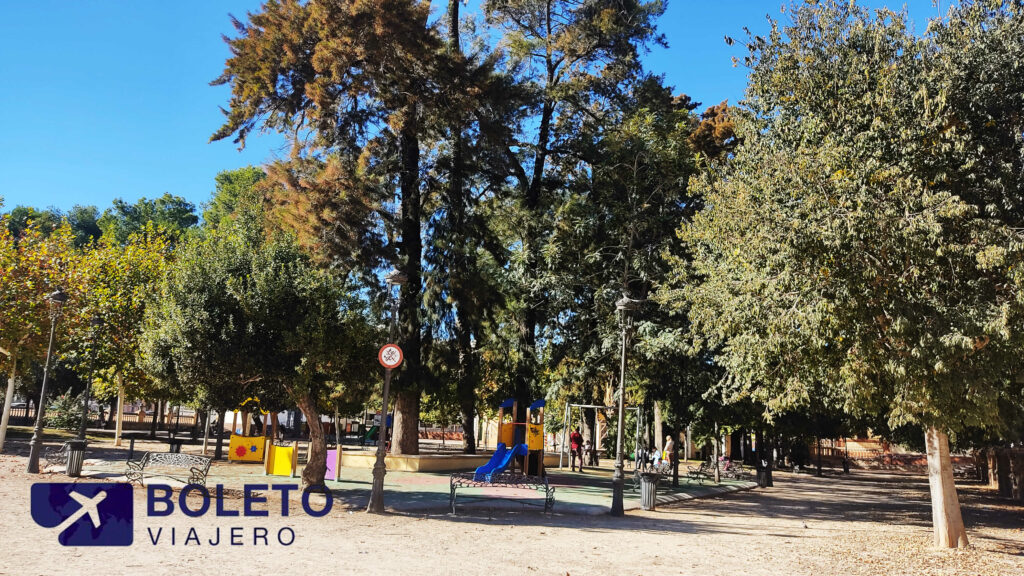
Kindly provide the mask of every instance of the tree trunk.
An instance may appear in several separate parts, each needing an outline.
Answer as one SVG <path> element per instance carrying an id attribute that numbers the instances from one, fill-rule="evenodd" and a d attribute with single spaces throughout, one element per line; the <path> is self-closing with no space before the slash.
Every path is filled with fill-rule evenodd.
<path id="1" fill-rule="evenodd" d="M 123 374 L 119 370 L 116 377 L 118 385 L 118 395 L 116 413 L 115 436 L 114 446 L 121 446 L 121 437 L 123 429 L 124 394 L 123 383 Z"/>
<path id="2" fill-rule="evenodd" d="M 456 329 L 459 360 L 457 390 L 458 399 L 463 427 L 464 440 L 463 453 L 468 454 L 476 454 L 476 441 L 473 429 L 476 413 L 476 392 L 475 388 L 476 380 L 475 358 L 472 348 L 470 334 L 467 327 L 468 319 L 461 318 Z"/>
<path id="3" fill-rule="evenodd" d="M 1024 453 L 1017 452 L 1012 455 L 1012 461 L 1011 466 L 1013 482 L 1013 492 L 1012 497 L 1019 501 L 1024 502 Z"/>
<path id="4" fill-rule="evenodd" d="M 308 424 L 310 442 L 307 462 L 302 473 L 302 488 L 324 485 L 326 470 L 326 441 L 321 420 L 314 401 L 308 393 L 297 398 L 297 405 L 304 415 Z"/>
<path id="5" fill-rule="evenodd" d="M 11 362 L 11 368 L 9 376 L 8 385 L 6 391 L 2 417 L 0 417 L 0 452 L 2 452 L 4 446 L 6 434 L 8 426 L 13 397 L 17 367 L 17 358 L 12 351 L 10 356 Z"/>
<path id="6" fill-rule="evenodd" d="M 975 448 L 972 452 L 977 478 L 977 480 L 983 484 L 987 484 L 988 480 L 988 465 L 985 450 L 983 449 L 979 450 Z"/>
<path id="7" fill-rule="evenodd" d="M 1010 465 L 1010 454 L 1006 448 L 997 448 L 995 452 L 997 464 L 996 476 L 998 492 L 1000 497 L 1008 498 L 1012 497 L 1012 489 Z"/>
<path id="8" fill-rule="evenodd" d="M 936 546 L 945 548 L 968 547 L 968 540 L 955 487 L 948 443 L 947 434 L 931 426 L 925 433 L 929 483 L 931 495 L 934 538 Z"/>
<path id="9" fill-rule="evenodd" d="M 673 451 L 672 460 L 672 483 L 673 487 L 679 487 L 679 450 L 680 438 L 678 433 L 674 433 Z"/>
<path id="10" fill-rule="evenodd" d="M 223 447 L 226 429 L 226 417 L 228 412 L 226 409 L 221 412 L 218 425 L 218 432 L 214 455 L 214 460 L 220 460 L 223 456 Z"/>
<path id="11" fill-rule="evenodd" d="M 397 455 L 414 455 L 419 454 L 418 447 L 418 416 L 420 409 L 421 393 L 417 390 L 404 390 L 395 395 L 395 409 L 392 433 L 391 453 Z M 387 441 L 385 438 L 381 438 L 381 442 Z M 382 416 L 387 419 L 387 412 Z"/>
<path id="12" fill-rule="evenodd" d="M 816 457 L 816 476 L 820 477 L 823 475 L 822 470 L 822 445 L 820 437 L 816 437 L 816 448 L 817 452 Z"/>
<path id="13" fill-rule="evenodd" d="M 153 407 L 150 414 L 151 418 L 150 429 L 149 436 L 151 439 L 156 438 L 157 427 L 158 423 L 158 413 L 160 412 L 160 408 L 159 401 L 153 402 Z"/>
<path id="14" fill-rule="evenodd" d="M 209 440 L 209 429 L 210 431 L 209 413 L 210 409 L 208 407 L 203 409 L 203 415 L 202 422 L 203 432 L 202 455 L 206 455 L 208 450 Z"/>
<path id="15" fill-rule="evenodd" d="M 999 466 L 995 447 L 989 447 L 985 449 L 985 456 L 987 463 L 987 469 L 988 473 L 987 482 L 988 487 L 998 489 L 998 470 Z"/>
<path id="16" fill-rule="evenodd" d="M 720 479 L 719 454 L 719 429 L 716 422 L 714 426 L 713 450 L 714 480 L 716 484 L 720 483 Z"/>
<path id="17" fill-rule="evenodd" d="M 420 309 L 422 298 L 422 275 L 421 204 L 419 182 L 418 110 L 416 102 L 410 102 L 405 111 L 406 117 L 401 128 L 399 145 L 401 160 L 400 182 L 401 196 L 401 239 L 399 243 L 399 268 L 408 276 L 408 282 L 401 287 L 400 306 L 400 328 L 404 361 L 395 384 L 395 412 L 392 448 L 392 454 L 418 454 L 418 427 L 422 378 Z M 386 419 L 387 407 L 383 407 Z"/>
<path id="18" fill-rule="evenodd" d="M 664 449 L 664 431 L 663 427 L 661 403 L 660 401 L 654 401 L 653 410 L 654 415 L 653 420 L 653 424 L 655 440 L 654 445 L 659 453 Z"/>

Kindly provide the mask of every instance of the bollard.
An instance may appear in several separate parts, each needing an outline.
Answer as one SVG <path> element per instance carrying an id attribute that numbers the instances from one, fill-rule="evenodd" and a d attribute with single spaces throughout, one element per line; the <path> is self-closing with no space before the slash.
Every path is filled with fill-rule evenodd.
<path id="1" fill-rule="evenodd" d="M 67 442 L 68 450 L 66 473 L 67 477 L 80 477 L 83 465 L 85 448 L 87 443 L 85 440 L 72 440 Z"/>

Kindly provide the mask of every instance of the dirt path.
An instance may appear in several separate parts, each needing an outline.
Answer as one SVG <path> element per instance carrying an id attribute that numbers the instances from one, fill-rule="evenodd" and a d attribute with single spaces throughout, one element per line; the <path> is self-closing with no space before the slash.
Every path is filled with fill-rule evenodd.
<path id="1" fill-rule="evenodd" d="M 450 517 L 442 515 L 378 516 L 338 511 L 322 519 L 301 514 L 280 518 L 280 502 L 270 499 L 270 518 L 204 516 L 196 520 L 176 514 L 168 518 L 146 518 L 144 493 L 136 489 L 135 544 L 127 548 L 63 548 L 52 532 L 34 525 L 28 507 L 29 486 L 35 480 L 64 481 L 63 475 L 33 479 L 24 473 L 24 457 L 0 456 L 0 574 L 137 574 L 449 574 L 461 576 L 504 574 L 641 574 L 746 575 L 973 574 L 1024 575 L 1024 508 L 1000 503 L 978 488 L 962 490 L 973 549 L 954 553 L 930 549 L 928 490 L 923 479 L 862 472 L 847 478 L 822 478 L 778 474 L 775 488 L 695 501 L 650 513 L 630 513 L 623 519 L 500 512 Z M 276 542 L 277 531 L 287 527 L 294 531 L 295 543 L 285 547 Z M 270 545 L 253 546 L 253 529 L 268 527 Z M 242 545 L 228 546 L 230 527 L 241 527 Z M 195 527 L 202 544 L 183 544 L 190 527 Z M 148 529 L 164 528 L 159 543 L 152 545 Z M 218 525 L 221 529 L 221 546 L 208 545 Z M 228 509 L 242 508 L 236 497 L 225 504 Z M 171 527 L 177 533 L 175 546 L 168 539 Z"/>

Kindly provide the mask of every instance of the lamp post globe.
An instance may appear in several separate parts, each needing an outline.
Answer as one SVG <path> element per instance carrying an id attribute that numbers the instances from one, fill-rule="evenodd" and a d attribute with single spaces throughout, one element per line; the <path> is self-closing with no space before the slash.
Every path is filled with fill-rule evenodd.
<path id="1" fill-rule="evenodd" d="M 57 290 L 47 295 L 50 312 L 51 327 L 44 369 L 39 401 L 36 407 L 36 420 L 33 434 L 30 444 L 30 451 L 26 472 L 35 474 L 39 472 L 39 461 L 42 444 L 43 426 L 46 412 L 45 403 L 48 380 L 48 374 L 53 352 L 56 324 L 62 313 L 63 306 L 68 301 L 68 295 L 59 287 Z"/>

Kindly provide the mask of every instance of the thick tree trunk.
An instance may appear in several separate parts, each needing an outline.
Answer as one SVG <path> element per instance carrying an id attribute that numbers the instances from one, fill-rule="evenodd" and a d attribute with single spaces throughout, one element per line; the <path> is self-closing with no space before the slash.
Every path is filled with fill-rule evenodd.
<path id="1" fill-rule="evenodd" d="M 307 462 L 302 473 L 302 488 L 324 485 L 326 470 L 326 441 L 322 423 L 314 401 L 307 393 L 297 399 L 297 405 L 304 415 L 308 426 L 310 443 Z"/>
<path id="2" fill-rule="evenodd" d="M 414 101 L 408 105 L 400 137 L 401 171 L 400 175 L 401 201 L 401 239 L 399 243 L 399 269 L 407 275 L 409 281 L 401 287 L 400 309 L 401 345 L 404 355 L 404 363 L 398 375 L 395 390 L 395 412 L 392 448 L 392 454 L 418 454 L 418 424 L 422 378 L 420 309 L 422 297 L 422 276 L 421 203 L 419 185 L 419 152 L 417 106 Z"/>
<path id="3" fill-rule="evenodd" d="M 418 439 L 419 435 L 418 422 L 421 394 L 418 390 L 404 390 L 395 395 L 395 409 L 392 433 L 391 453 L 397 455 L 418 455 Z M 380 441 L 386 441 L 383 437 Z"/>
<path id="4" fill-rule="evenodd" d="M 936 546 L 945 548 L 968 547 L 968 541 L 955 486 L 951 461 L 949 453 L 948 436 L 933 426 L 925 431 L 929 483 L 931 495 L 934 538 Z"/>

